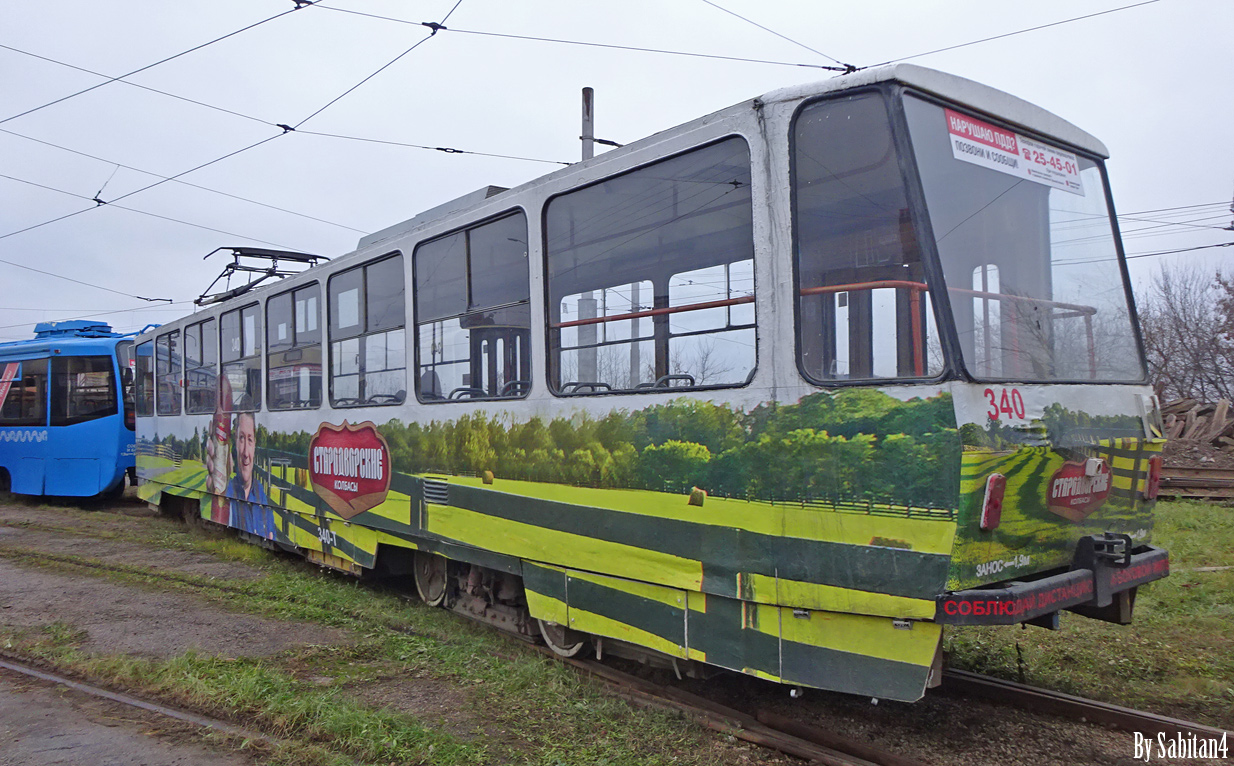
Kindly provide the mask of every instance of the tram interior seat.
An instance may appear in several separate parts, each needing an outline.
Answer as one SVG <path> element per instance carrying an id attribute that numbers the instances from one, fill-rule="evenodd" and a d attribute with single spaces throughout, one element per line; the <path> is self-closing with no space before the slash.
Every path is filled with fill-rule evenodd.
<path id="1" fill-rule="evenodd" d="M 610 384 L 598 381 L 572 381 L 566 383 L 561 386 L 560 393 L 565 395 L 583 393 L 590 393 L 602 391 L 611 391 L 612 387 Z"/>

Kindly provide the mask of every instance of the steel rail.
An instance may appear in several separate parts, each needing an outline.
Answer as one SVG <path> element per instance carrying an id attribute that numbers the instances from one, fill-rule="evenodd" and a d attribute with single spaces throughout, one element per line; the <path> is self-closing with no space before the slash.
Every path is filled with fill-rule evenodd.
<path id="1" fill-rule="evenodd" d="M 680 689 L 653 683 L 614 669 L 597 661 L 564 658 L 543 647 L 536 647 L 536 651 L 598 678 L 617 688 L 617 693 L 634 704 L 680 711 L 707 728 L 823 766 L 921 766 L 920 762 L 849 739 L 804 723 L 773 714 L 762 712 L 754 716 Z"/>
<path id="2" fill-rule="evenodd" d="M 1205 499 L 1234 499 L 1234 469 L 1198 467 L 1173 467 L 1163 466 L 1159 495 L 1163 496 Z"/>
<path id="3" fill-rule="evenodd" d="M 57 684 L 94 697 L 105 699 L 149 712 L 251 741 L 260 741 L 275 747 L 280 743 L 278 739 L 213 718 L 173 708 L 70 679 L 62 676 L 15 662 L 9 655 L 0 653 L 0 669 L 51 683 Z"/>
<path id="4" fill-rule="evenodd" d="M 1039 688 L 956 669 L 946 669 L 943 674 L 943 689 L 957 691 L 966 696 L 981 698 L 1027 710 L 1055 715 L 1074 720 L 1105 725 L 1128 732 L 1138 732 L 1151 736 L 1162 734 L 1169 736 L 1181 735 L 1220 739 L 1227 734 L 1234 734 L 1218 728 L 1054 691 Z"/>

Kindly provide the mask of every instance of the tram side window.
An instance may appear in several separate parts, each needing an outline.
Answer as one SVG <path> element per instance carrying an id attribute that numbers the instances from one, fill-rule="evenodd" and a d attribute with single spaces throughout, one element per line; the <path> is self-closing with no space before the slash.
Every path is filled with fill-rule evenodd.
<path id="1" fill-rule="evenodd" d="M 330 402 L 335 407 L 400 404 L 406 399 L 405 285 L 402 254 L 395 255 L 342 272 L 331 277 L 328 287 L 330 326 Z"/>
<path id="2" fill-rule="evenodd" d="M 12 381 L 0 404 L 0 426 L 43 426 L 47 424 L 46 408 L 48 375 L 47 359 L 34 359 L 4 363 L 0 368 L 0 378 Z"/>
<path id="3" fill-rule="evenodd" d="M 314 284 L 274 296 L 267 301 L 267 388 L 268 404 L 271 410 L 319 408 L 322 398 L 322 362 L 320 316 L 320 284 Z"/>
<path id="4" fill-rule="evenodd" d="M 552 385 L 559 394 L 581 394 L 620 390 L 743 385 L 752 377 L 756 362 L 756 347 L 750 157 L 744 139 L 730 138 L 554 198 L 547 207 L 546 228 Z"/>
<path id="5" fill-rule="evenodd" d="M 209 414 L 215 411 L 218 399 L 218 346 L 217 323 L 213 318 L 186 327 L 184 343 L 186 394 L 185 409 L 187 414 Z"/>
<path id="6" fill-rule="evenodd" d="M 249 306 L 222 314 L 220 318 L 220 342 L 224 395 L 229 390 L 232 411 L 259 411 L 261 404 L 261 330 L 259 305 L 254 304 Z"/>
<path id="7" fill-rule="evenodd" d="M 942 372 L 943 360 L 932 303 L 885 104 L 881 95 L 871 93 L 810 104 L 797 115 L 793 129 L 793 183 L 798 316 L 798 348 L 801 370 L 814 382 L 934 377 Z"/>
<path id="8" fill-rule="evenodd" d="M 154 415 L 154 341 L 148 341 L 137 345 L 134 367 L 135 404 L 137 417 L 149 417 Z"/>
<path id="9" fill-rule="evenodd" d="M 67 426 L 117 414 L 119 413 L 112 356 L 89 356 L 85 357 L 57 357 L 52 359 L 50 424 L 54 426 Z"/>
<path id="10" fill-rule="evenodd" d="M 529 280 L 526 215 L 521 211 L 421 245 L 413 253 L 417 348 L 417 394 L 421 401 L 523 397 L 531 390 Z"/>
<path id="11" fill-rule="evenodd" d="M 181 366 L 180 333 L 178 330 L 167 333 L 156 338 L 156 407 L 158 415 L 179 415 L 181 411 Z"/>

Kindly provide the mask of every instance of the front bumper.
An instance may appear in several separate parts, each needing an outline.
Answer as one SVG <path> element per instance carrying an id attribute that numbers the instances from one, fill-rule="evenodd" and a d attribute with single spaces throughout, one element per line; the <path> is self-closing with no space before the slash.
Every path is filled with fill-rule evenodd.
<path id="1" fill-rule="evenodd" d="M 1013 581 L 1001 586 L 959 591 L 940 595 L 937 600 L 935 622 L 950 625 L 1005 625 L 1025 622 L 1065 609 L 1075 609 L 1086 613 L 1110 607 L 1119 596 L 1140 585 L 1169 576 L 1168 551 L 1147 545 L 1138 552 L 1129 551 L 1114 557 L 1100 554 L 1103 537 L 1082 538 L 1072 570 L 1028 582 Z M 1099 552 L 1093 556 L 1094 540 Z"/>

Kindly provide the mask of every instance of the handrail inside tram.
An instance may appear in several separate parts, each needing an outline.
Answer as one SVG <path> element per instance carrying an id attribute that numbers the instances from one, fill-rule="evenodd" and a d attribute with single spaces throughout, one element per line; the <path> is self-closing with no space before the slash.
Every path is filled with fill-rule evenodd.
<path id="1" fill-rule="evenodd" d="M 549 324 L 553 329 L 557 329 L 657 316 L 714 308 L 753 303 L 755 298 L 751 295 L 736 298 L 724 299 L 674 307 L 664 307 L 623 314 L 581 319 Z"/>

